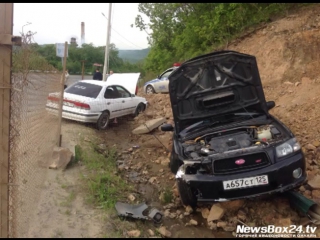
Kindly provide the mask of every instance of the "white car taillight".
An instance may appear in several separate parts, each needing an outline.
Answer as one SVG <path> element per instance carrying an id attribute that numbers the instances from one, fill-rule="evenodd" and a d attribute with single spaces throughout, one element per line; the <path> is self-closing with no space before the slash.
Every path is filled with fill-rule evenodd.
<path id="1" fill-rule="evenodd" d="M 64 98 L 63 103 L 64 106 L 73 107 L 86 110 L 90 110 L 90 105 L 85 103 L 80 102 L 66 99 L 65 100 Z M 50 96 L 49 95 L 47 99 L 48 103 L 59 103 L 60 99 L 56 97 Z"/>

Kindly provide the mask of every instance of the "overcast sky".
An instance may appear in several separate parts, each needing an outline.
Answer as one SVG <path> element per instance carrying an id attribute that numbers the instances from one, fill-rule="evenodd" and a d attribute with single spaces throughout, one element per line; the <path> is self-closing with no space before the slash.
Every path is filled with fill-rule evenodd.
<path id="1" fill-rule="evenodd" d="M 85 43 L 92 43 L 96 46 L 102 46 L 106 44 L 107 28 L 108 21 L 102 14 L 102 11 L 107 18 L 108 17 L 109 3 L 14 3 L 14 25 L 13 29 L 14 35 L 20 35 L 22 28 L 28 22 L 32 23 L 24 27 L 22 31 L 26 32 L 30 30 L 33 32 L 37 32 L 34 36 L 35 41 L 39 44 L 49 44 L 69 42 L 71 37 L 76 37 L 78 45 L 81 43 L 81 22 L 85 22 Z M 135 17 L 139 14 L 138 9 L 138 3 L 112 3 L 111 31 L 111 43 L 114 43 L 118 49 L 143 49 L 148 47 L 147 34 L 134 26 L 132 29 L 130 25 L 135 23 Z"/>

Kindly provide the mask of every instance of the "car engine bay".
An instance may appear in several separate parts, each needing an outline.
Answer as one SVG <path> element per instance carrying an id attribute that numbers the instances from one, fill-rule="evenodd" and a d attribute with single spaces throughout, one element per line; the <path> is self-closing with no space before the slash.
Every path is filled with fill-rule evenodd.
<path id="1" fill-rule="evenodd" d="M 250 149 L 260 149 L 275 143 L 282 142 L 284 138 L 284 134 L 280 132 L 278 128 L 273 125 L 263 125 L 261 126 L 247 126 L 215 132 L 203 135 L 192 140 L 187 141 L 182 144 L 184 150 L 184 154 L 187 158 L 195 160 L 201 158 L 208 156 L 213 157 L 216 155 L 218 158 L 222 154 L 228 154 L 233 155 L 232 153 L 236 154 L 245 152 Z"/>

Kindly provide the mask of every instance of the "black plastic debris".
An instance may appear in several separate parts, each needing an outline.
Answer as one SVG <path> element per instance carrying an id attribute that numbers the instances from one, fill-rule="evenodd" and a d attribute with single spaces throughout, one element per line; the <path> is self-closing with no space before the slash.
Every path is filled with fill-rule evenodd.
<path id="1" fill-rule="evenodd" d="M 129 204 L 125 203 L 118 202 L 114 205 L 118 213 L 118 216 L 123 217 L 128 217 L 143 220 L 152 220 L 157 224 L 161 222 L 163 217 L 163 215 L 160 211 L 155 208 L 150 207 L 144 203 L 136 205 Z"/>

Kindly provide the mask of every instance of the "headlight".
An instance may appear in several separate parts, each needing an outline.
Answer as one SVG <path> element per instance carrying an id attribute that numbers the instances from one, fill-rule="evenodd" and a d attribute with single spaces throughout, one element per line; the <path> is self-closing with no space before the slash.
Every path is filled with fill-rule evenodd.
<path id="1" fill-rule="evenodd" d="M 293 138 L 282 144 L 277 147 L 276 146 L 276 151 L 277 157 L 283 157 L 288 155 L 301 149 L 301 147 L 299 143 L 297 142 L 295 138 Z"/>

